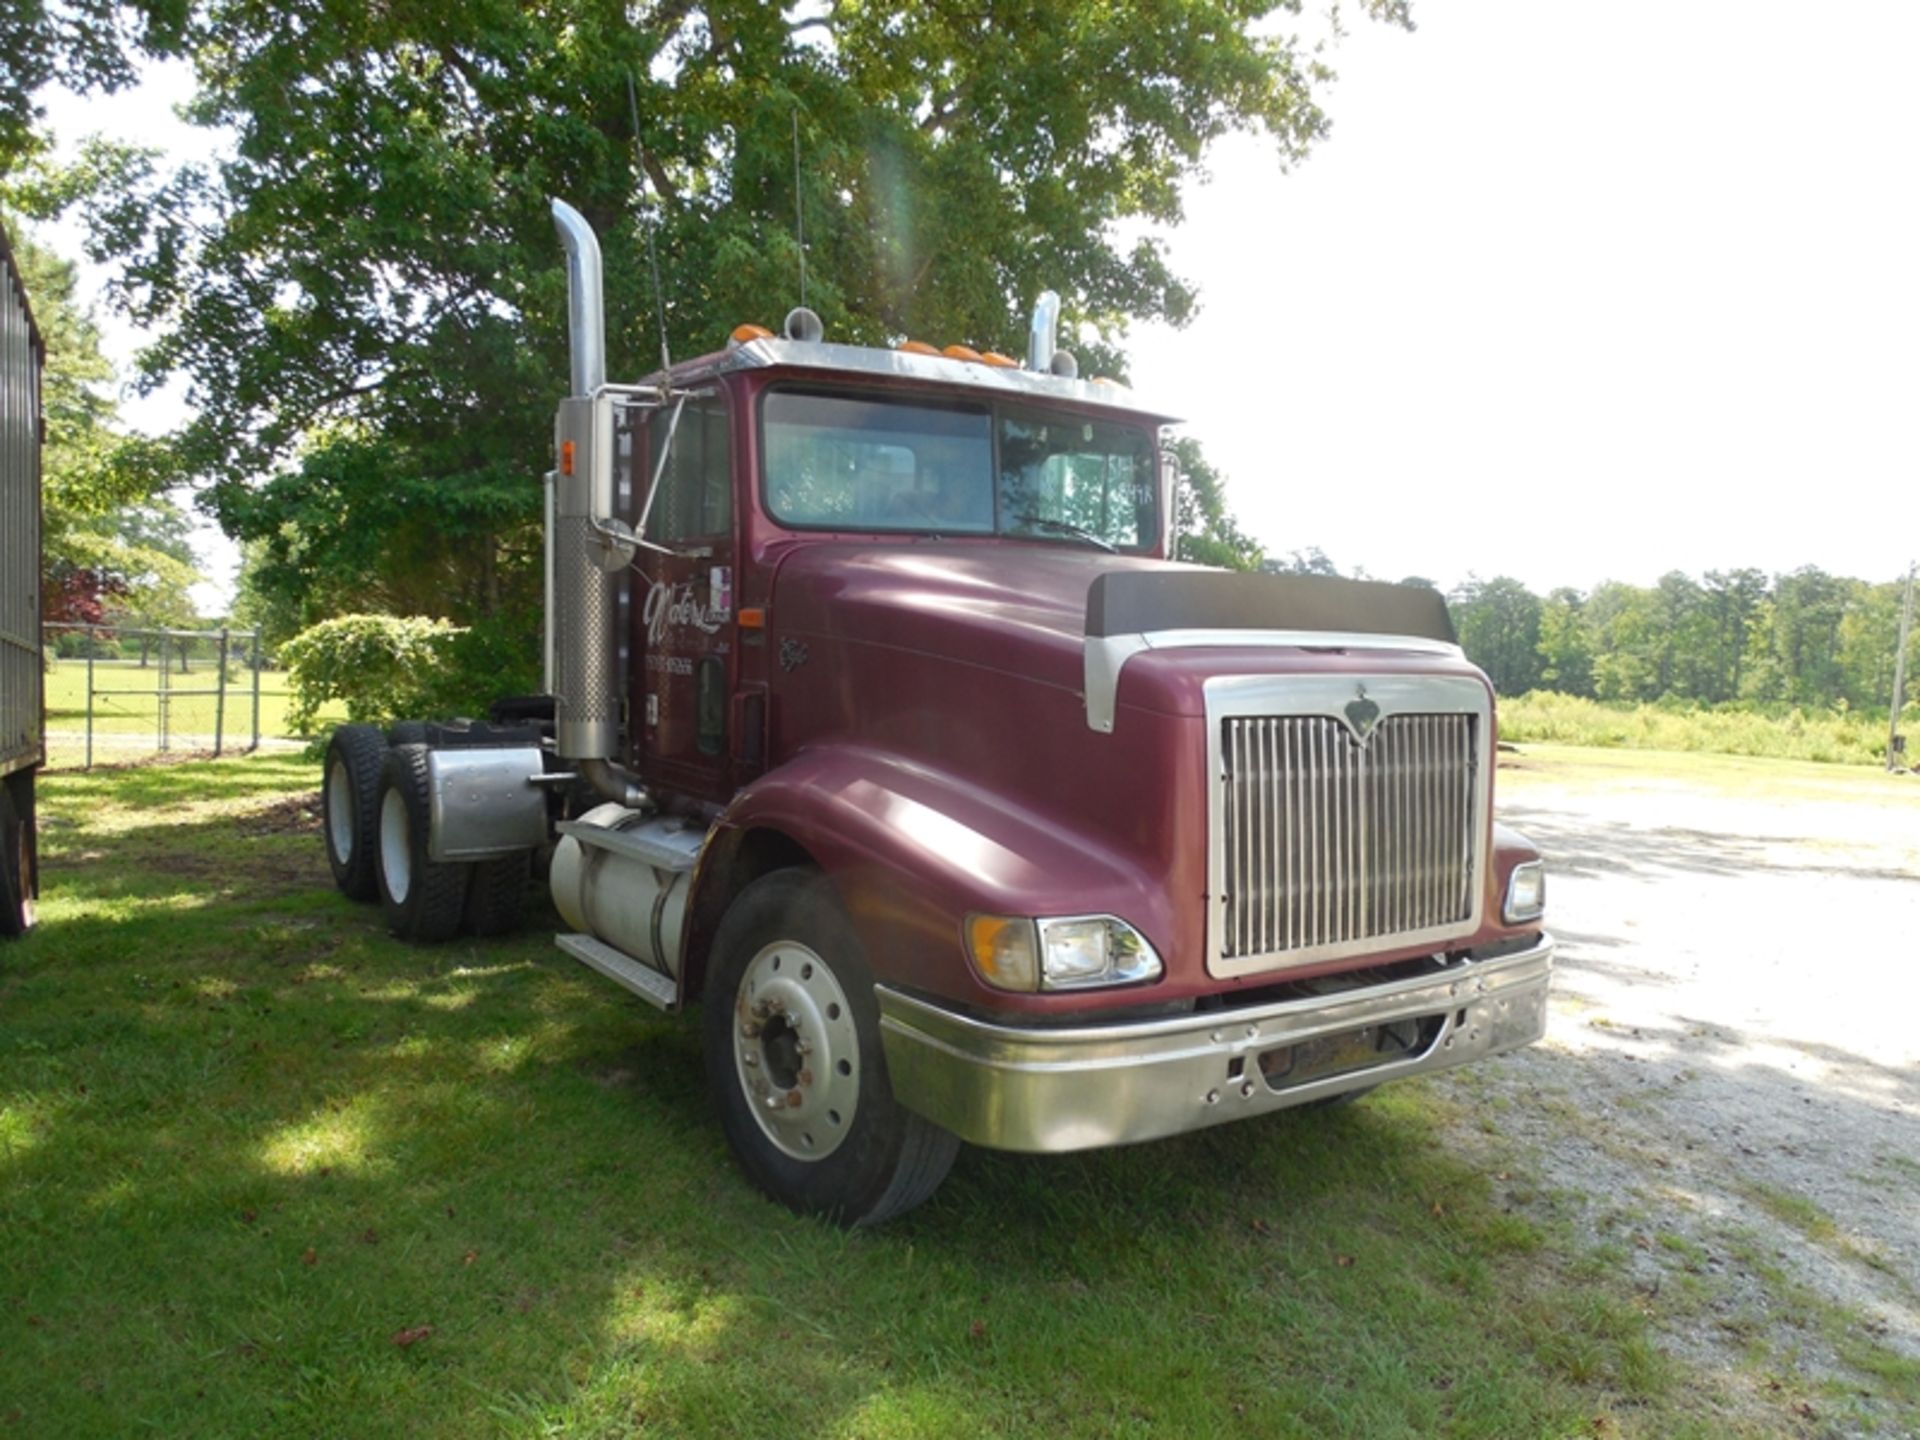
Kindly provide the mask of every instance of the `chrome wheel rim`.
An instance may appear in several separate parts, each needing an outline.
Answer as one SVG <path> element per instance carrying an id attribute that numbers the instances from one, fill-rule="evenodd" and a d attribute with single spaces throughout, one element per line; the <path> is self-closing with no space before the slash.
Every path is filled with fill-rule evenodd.
<path id="1" fill-rule="evenodd" d="M 354 828 L 352 810 L 352 799 L 348 771 L 344 760 L 336 759 L 329 768 L 326 801 L 326 819 L 329 835 L 336 857 L 344 864 L 353 859 Z"/>
<path id="2" fill-rule="evenodd" d="M 382 873 L 388 894 L 395 903 L 404 904 L 410 891 L 411 874 L 410 827 L 404 799 L 397 789 L 388 789 L 383 796 L 380 826 L 380 861 Z"/>
<path id="3" fill-rule="evenodd" d="M 769 1141 L 784 1154 L 804 1162 L 824 1159 L 843 1144 L 854 1119 L 860 1084 L 858 1035 L 847 996 L 830 966 L 807 946 L 782 939 L 764 947 L 747 966 L 736 995 L 733 1036 L 736 1071 L 750 1113 Z"/>

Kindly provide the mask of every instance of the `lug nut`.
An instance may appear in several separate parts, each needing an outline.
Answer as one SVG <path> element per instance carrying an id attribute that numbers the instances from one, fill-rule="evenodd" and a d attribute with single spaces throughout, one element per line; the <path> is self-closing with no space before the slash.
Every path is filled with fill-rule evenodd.
<path id="1" fill-rule="evenodd" d="M 796 1088 L 788 1091 L 785 1096 L 785 1103 L 788 1108 L 798 1108 L 802 1105 L 804 1098 L 800 1090 Z"/>

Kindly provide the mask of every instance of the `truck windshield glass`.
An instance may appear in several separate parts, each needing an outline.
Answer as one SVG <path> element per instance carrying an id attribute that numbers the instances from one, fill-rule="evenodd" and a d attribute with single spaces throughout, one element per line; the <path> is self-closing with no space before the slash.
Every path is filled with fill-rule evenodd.
<path id="1" fill-rule="evenodd" d="M 953 406 L 779 390 L 766 395 L 763 413 L 766 499 L 774 519 L 794 527 L 952 534 L 1012 534 L 1105 548 L 1144 548 L 1158 533 L 1151 437 L 1144 429 L 1077 417 L 965 405 Z"/>

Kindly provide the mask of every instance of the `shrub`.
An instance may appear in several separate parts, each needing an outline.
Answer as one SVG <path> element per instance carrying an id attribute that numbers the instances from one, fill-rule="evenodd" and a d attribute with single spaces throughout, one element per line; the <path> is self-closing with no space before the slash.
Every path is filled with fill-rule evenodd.
<path id="1" fill-rule="evenodd" d="M 436 713 L 436 699 L 448 690 L 452 646 L 463 632 L 446 621 L 434 618 L 362 614 L 336 617 L 311 626 L 281 646 L 278 657 L 286 669 L 292 701 L 288 714 L 290 729 L 307 734 L 321 705 L 337 700 L 345 706 L 349 721 L 383 724 L 402 718 L 424 718 Z"/>

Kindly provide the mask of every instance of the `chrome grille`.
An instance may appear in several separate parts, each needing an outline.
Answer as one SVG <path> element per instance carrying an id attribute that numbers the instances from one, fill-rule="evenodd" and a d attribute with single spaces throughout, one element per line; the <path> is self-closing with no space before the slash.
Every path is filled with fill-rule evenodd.
<path id="1" fill-rule="evenodd" d="M 1382 718 L 1367 744 L 1358 743 L 1342 721 L 1319 715 L 1234 717 L 1222 721 L 1224 840 L 1222 958 L 1229 961 L 1390 940 L 1468 923 L 1475 915 L 1478 717 L 1472 714 L 1396 714 Z"/>

